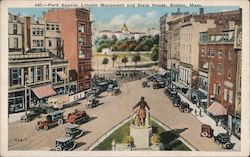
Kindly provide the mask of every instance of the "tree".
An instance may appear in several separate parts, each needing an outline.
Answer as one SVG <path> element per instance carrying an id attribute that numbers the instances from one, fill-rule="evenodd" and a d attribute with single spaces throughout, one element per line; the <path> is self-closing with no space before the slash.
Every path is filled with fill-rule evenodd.
<path id="1" fill-rule="evenodd" d="M 114 62 L 116 61 L 117 57 L 117 55 L 113 54 L 111 60 L 112 58 L 113 66 L 114 68 Z"/>
<path id="2" fill-rule="evenodd" d="M 153 61 L 157 61 L 158 59 L 159 49 L 158 45 L 154 45 L 154 47 L 152 47 L 151 52 L 152 52 L 151 55 L 151 60 Z"/>
<path id="3" fill-rule="evenodd" d="M 128 58 L 125 56 L 123 56 L 122 60 L 122 64 L 123 62 L 126 68 L 126 63 L 128 62 Z"/>
<path id="4" fill-rule="evenodd" d="M 106 58 L 103 58 L 102 63 L 103 64 L 105 65 L 104 71 L 106 67 L 106 64 L 107 65 L 109 61 L 108 58 L 104 57 Z"/>
<path id="5" fill-rule="evenodd" d="M 135 68 L 137 65 L 137 61 L 138 63 L 141 59 L 141 57 L 139 53 L 137 53 L 132 56 L 132 61 L 135 62 Z"/>

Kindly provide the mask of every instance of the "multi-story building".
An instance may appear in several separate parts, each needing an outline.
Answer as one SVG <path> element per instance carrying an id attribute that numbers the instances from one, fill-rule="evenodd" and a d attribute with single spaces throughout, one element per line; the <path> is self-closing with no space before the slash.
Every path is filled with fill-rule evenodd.
<path id="1" fill-rule="evenodd" d="M 31 17 L 23 17 L 15 15 L 9 14 L 9 86 L 9 98 L 9 108 L 11 112 L 20 111 L 25 109 L 26 106 L 28 110 L 28 108 L 36 106 L 40 104 L 47 103 L 48 97 L 58 94 L 63 93 L 67 93 L 68 71 L 68 62 L 64 60 L 59 58 L 51 52 L 45 50 L 45 35 L 44 24 L 40 21 L 35 20 Z M 17 29 L 15 25 L 13 28 L 13 24 L 17 24 Z"/>
<path id="2" fill-rule="evenodd" d="M 160 19 L 160 25 L 159 42 L 159 57 L 158 62 L 159 60 L 159 66 L 164 69 L 168 69 L 167 64 L 168 60 L 167 62 L 167 51 L 166 44 L 167 46 L 166 39 L 166 33 L 167 25 L 166 27 L 167 23 L 166 22 L 167 14 L 163 15 Z"/>
<path id="3" fill-rule="evenodd" d="M 234 106 L 235 98 L 235 93 L 236 77 L 237 67 L 234 65 L 237 65 L 237 56 L 236 52 L 233 48 L 234 44 L 234 29 L 226 29 L 226 30 L 222 27 L 218 28 L 212 28 L 205 32 L 201 32 L 201 38 L 206 39 L 199 43 L 200 45 L 200 62 L 199 64 L 201 72 L 205 73 L 207 82 L 208 82 L 207 99 L 207 106 L 202 106 L 214 117 L 220 118 L 222 120 L 223 124 L 227 125 L 228 114 L 229 115 L 234 113 L 235 105 Z M 202 87 L 204 82 L 200 82 Z M 204 78 L 203 74 L 201 78 Z M 206 35 L 208 37 L 203 37 Z"/>
<path id="4" fill-rule="evenodd" d="M 69 61 L 69 66 L 70 74 L 77 74 L 77 92 L 83 91 L 90 88 L 91 72 L 91 59 L 92 55 L 91 48 L 92 47 L 91 40 L 91 27 L 90 14 L 89 10 L 83 9 L 53 9 L 45 13 L 43 17 L 44 17 L 45 21 L 50 22 L 56 22 L 60 23 L 61 31 L 64 43 L 64 58 Z M 76 85 L 71 83 L 75 81 L 72 80 L 74 78 L 70 76 L 70 89 L 76 87 Z"/>

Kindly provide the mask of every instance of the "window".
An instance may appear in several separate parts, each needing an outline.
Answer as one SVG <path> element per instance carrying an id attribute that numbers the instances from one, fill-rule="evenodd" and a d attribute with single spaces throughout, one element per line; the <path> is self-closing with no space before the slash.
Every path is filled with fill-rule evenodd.
<path id="1" fill-rule="evenodd" d="M 228 69 L 227 75 L 228 73 L 228 79 L 231 79 L 231 74 L 232 76 L 231 72 L 232 73 L 231 69 Z"/>
<path id="2" fill-rule="evenodd" d="M 210 70 L 214 70 L 214 64 L 212 63 L 210 63 Z"/>
<path id="3" fill-rule="evenodd" d="M 61 39 L 57 39 L 57 47 L 60 47 L 61 43 Z"/>
<path id="4" fill-rule="evenodd" d="M 13 34 L 17 34 L 17 24 L 13 24 Z"/>
<path id="5" fill-rule="evenodd" d="M 201 56 L 204 57 L 205 57 L 205 49 L 203 47 L 201 50 Z"/>
<path id="6" fill-rule="evenodd" d="M 10 77 L 10 86 L 19 85 L 21 84 L 21 72 L 20 68 L 14 68 L 10 70 L 10 74 L 11 72 Z"/>
<path id="7" fill-rule="evenodd" d="M 231 60 L 232 58 L 232 50 L 231 48 L 228 52 L 228 60 Z"/>
<path id="8" fill-rule="evenodd" d="M 210 49 L 210 53 L 211 57 L 215 57 L 215 50 L 214 49 Z"/>
<path id="9" fill-rule="evenodd" d="M 46 30 L 50 30 L 50 25 L 48 24 L 47 23 Z"/>
<path id="10" fill-rule="evenodd" d="M 225 87 L 224 89 L 224 100 L 227 101 L 228 99 L 228 91 Z"/>
<path id="11" fill-rule="evenodd" d="M 64 81 L 59 77 L 61 76 L 57 75 L 57 82 Z M 57 68 L 57 72 L 62 72 L 63 70 L 63 68 Z"/>
<path id="12" fill-rule="evenodd" d="M 205 33 L 200 33 L 200 41 L 202 42 L 206 42 L 207 40 L 207 32 L 203 32 Z"/>
<path id="13" fill-rule="evenodd" d="M 59 25 L 56 25 L 56 30 L 59 31 Z"/>
<path id="14" fill-rule="evenodd" d="M 42 81 L 43 79 L 43 66 L 37 66 L 37 79 L 38 81 Z"/>
<path id="15" fill-rule="evenodd" d="M 79 32 L 82 32 L 83 34 L 84 30 L 84 25 L 80 24 L 79 27 Z"/>
<path id="16" fill-rule="evenodd" d="M 51 47 L 52 45 L 52 41 L 50 40 L 48 40 L 48 46 Z"/>
<path id="17" fill-rule="evenodd" d="M 55 69 L 52 69 L 52 82 L 55 83 L 56 81 L 56 74 Z"/>
<path id="18" fill-rule="evenodd" d="M 218 64 L 217 70 L 218 74 L 221 74 L 222 70 L 222 65 L 223 64 L 219 63 Z"/>
<path id="19" fill-rule="evenodd" d="M 233 91 L 231 90 L 229 90 L 229 98 L 228 102 L 232 104 L 233 102 Z"/>
<path id="20" fill-rule="evenodd" d="M 210 57 L 210 50 L 208 50 L 208 57 Z"/>
<path id="21" fill-rule="evenodd" d="M 33 67 L 31 67 L 31 76 L 30 77 L 31 81 L 30 79 L 31 83 L 33 83 L 35 82 L 35 68 Z"/>
<path id="22" fill-rule="evenodd" d="M 218 57 L 221 58 L 223 57 L 222 50 L 219 50 L 218 53 Z"/>
<path id="23" fill-rule="evenodd" d="M 46 65 L 46 80 L 49 80 L 49 65 Z"/>
<path id="24" fill-rule="evenodd" d="M 84 49 L 80 49 L 79 54 L 79 58 L 84 58 L 85 56 L 85 50 Z"/>
<path id="25" fill-rule="evenodd" d="M 36 30 L 36 35 L 39 35 L 40 33 L 40 29 L 38 27 Z"/>
<path id="26" fill-rule="evenodd" d="M 14 48 L 18 48 L 18 38 L 14 38 L 14 42 L 13 46 Z"/>
<path id="27" fill-rule="evenodd" d="M 53 25 L 51 25 L 51 30 L 54 30 L 55 28 L 55 26 Z"/>
<path id="28" fill-rule="evenodd" d="M 216 94 L 219 95 L 220 95 L 221 89 L 221 85 L 219 84 L 217 84 L 216 89 Z"/>
<path id="29" fill-rule="evenodd" d="M 40 35 L 43 36 L 43 29 L 41 27 L 40 31 Z"/>
<path id="30" fill-rule="evenodd" d="M 228 33 L 224 33 L 224 37 L 223 35 L 224 41 L 230 40 L 229 39 L 229 34 Z"/>
<path id="31" fill-rule="evenodd" d="M 85 38 L 84 37 L 80 37 L 79 40 L 80 45 L 83 45 L 85 42 Z"/>
<path id="32" fill-rule="evenodd" d="M 36 33 L 36 29 L 34 27 L 32 30 L 32 34 L 35 35 Z"/>

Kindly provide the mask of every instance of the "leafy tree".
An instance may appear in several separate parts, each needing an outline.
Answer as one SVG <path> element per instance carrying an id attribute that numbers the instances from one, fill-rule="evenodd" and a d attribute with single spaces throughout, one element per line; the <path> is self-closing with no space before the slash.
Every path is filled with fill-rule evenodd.
<path id="1" fill-rule="evenodd" d="M 128 50 L 129 51 L 134 51 L 137 45 L 135 44 L 137 43 L 133 43 L 129 45 Z"/>
<path id="2" fill-rule="evenodd" d="M 132 56 L 132 60 L 135 64 L 135 68 L 137 65 L 137 61 L 138 63 L 141 59 L 141 57 L 139 53 L 137 53 Z"/>
<path id="3" fill-rule="evenodd" d="M 154 39 L 154 44 L 157 44 L 158 46 L 159 42 L 159 34 L 158 34 L 154 36 L 153 41 Z"/>
<path id="4" fill-rule="evenodd" d="M 103 64 L 105 65 L 104 71 L 106 67 L 106 64 L 107 65 L 109 61 L 108 58 L 104 57 L 106 58 L 103 58 L 102 63 Z"/>
<path id="5" fill-rule="evenodd" d="M 117 55 L 113 54 L 111 60 L 112 58 L 113 66 L 114 68 L 114 62 L 116 61 L 117 57 Z"/>
<path id="6" fill-rule="evenodd" d="M 152 52 L 151 55 L 151 60 L 153 61 L 157 61 L 158 59 L 159 49 L 158 45 L 154 45 L 154 47 L 152 47 L 151 52 Z"/>
<path id="7" fill-rule="evenodd" d="M 154 41 L 152 37 L 146 37 L 148 38 L 144 38 L 146 39 L 144 40 L 140 43 L 143 47 L 143 50 L 146 51 L 150 51 L 154 44 Z"/>
<path id="8" fill-rule="evenodd" d="M 125 67 L 126 67 L 126 63 L 128 62 L 128 58 L 125 56 L 123 56 L 122 60 L 122 64 L 123 62 Z"/>
<path id="9" fill-rule="evenodd" d="M 142 51 L 142 47 L 143 49 L 142 44 L 141 46 L 140 44 L 136 46 L 134 50 L 135 51 Z"/>

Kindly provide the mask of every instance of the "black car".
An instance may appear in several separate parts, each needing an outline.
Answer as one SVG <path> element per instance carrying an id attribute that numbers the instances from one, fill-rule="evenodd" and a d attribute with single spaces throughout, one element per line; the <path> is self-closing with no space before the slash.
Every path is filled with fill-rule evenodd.
<path id="1" fill-rule="evenodd" d="M 182 101 L 179 95 L 177 93 L 176 95 L 172 95 L 171 100 L 173 104 L 173 106 L 177 107 L 181 105 Z"/>
<path id="2" fill-rule="evenodd" d="M 40 116 L 42 112 L 39 108 L 36 108 L 30 111 L 28 111 L 27 116 L 25 113 L 22 117 L 21 115 L 21 121 L 29 122 L 35 119 L 35 118 L 40 117 Z"/>
<path id="3" fill-rule="evenodd" d="M 232 149 L 233 145 L 230 140 L 230 135 L 227 133 L 220 133 L 216 136 L 214 136 L 214 142 L 219 143 L 223 148 L 228 149 Z"/>
<path id="4" fill-rule="evenodd" d="M 153 90 L 154 89 L 164 88 L 165 87 L 165 83 L 163 82 L 154 82 L 153 86 Z"/>

